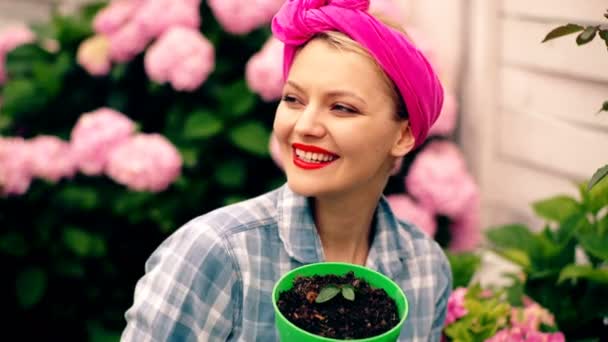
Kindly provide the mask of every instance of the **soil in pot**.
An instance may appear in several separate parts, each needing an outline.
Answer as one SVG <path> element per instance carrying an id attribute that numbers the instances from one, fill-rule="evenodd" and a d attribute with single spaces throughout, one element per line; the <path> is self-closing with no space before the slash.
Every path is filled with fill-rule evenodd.
<path id="1" fill-rule="evenodd" d="M 388 331 L 399 323 L 399 317 L 396 304 L 393 299 L 389 297 L 383 289 L 372 288 L 365 280 L 355 277 L 353 271 L 341 276 L 329 275 L 305 277 L 301 276 L 296 277 L 292 288 L 279 294 L 277 305 L 282 314 L 291 322 L 302 329 L 314 334 L 321 336 L 339 339 L 355 339 L 376 336 Z"/>

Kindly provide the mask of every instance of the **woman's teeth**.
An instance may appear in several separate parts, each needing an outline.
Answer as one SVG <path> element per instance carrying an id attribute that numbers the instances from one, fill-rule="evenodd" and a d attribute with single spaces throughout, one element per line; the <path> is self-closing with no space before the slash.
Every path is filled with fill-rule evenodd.
<path id="1" fill-rule="evenodd" d="M 314 163 L 330 162 L 336 159 L 338 159 L 334 156 L 321 153 L 319 153 L 307 152 L 299 149 L 295 149 L 295 152 L 298 157 L 299 158 L 307 162 Z"/>

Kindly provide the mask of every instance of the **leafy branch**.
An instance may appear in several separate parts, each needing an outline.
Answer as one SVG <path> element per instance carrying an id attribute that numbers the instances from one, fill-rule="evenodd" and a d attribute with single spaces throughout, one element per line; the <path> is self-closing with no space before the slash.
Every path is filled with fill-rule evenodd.
<path id="1" fill-rule="evenodd" d="M 600 25 L 589 25 L 585 26 L 577 24 L 569 23 L 568 24 L 555 28 L 546 35 L 542 42 L 546 42 L 553 39 L 577 33 L 576 42 L 579 46 L 589 43 L 598 35 L 605 43 L 608 50 L 608 27 Z M 603 103 L 598 113 L 604 111 L 608 111 L 608 100 L 603 102 Z M 608 20 L 608 10 L 603 16 Z"/>

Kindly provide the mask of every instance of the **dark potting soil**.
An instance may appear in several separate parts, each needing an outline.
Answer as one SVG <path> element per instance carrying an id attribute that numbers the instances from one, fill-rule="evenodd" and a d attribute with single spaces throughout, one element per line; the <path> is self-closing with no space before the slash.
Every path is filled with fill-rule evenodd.
<path id="1" fill-rule="evenodd" d="M 333 275 L 305 277 L 298 276 L 294 280 L 294 286 L 290 290 L 280 293 L 277 304 L 281 313 L 297 326 L 309 332 L 317 335 L 339 339 L 353 339 L 370 337 L 382 334 L 397 325 L 399 321 L 399 317 L 396 305 L 393 299 L 389 297 L 383 289 L 374 289 L 364 280 L 355 277 L 352 271 L 342 276 Z M 347 300 L 339 292 L 334 298 L 322 303 L 316 303 L 315 300 L 321 289 L 332 284 L 337 286 L 348 284 L 353 286 L 355 293 L 354 301 Z"/>

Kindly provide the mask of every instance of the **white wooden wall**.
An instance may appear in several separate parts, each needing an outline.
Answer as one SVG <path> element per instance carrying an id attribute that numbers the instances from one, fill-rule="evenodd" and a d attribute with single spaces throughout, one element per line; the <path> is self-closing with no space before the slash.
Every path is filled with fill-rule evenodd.
<path id="1" fill-rule="evenodd" d="M 489 225 L 518 221 L 535 222 L 529 203 L 559 193 L 577 194 L 572 182 L 589 178 L 598 167 L 608 162 L 608 114 L 595 115 L 604 100 L 608 100 L 608 52 L 603 41 L 597 40 L 585 46 L 577 47 L 572 36 L 541 44 L 543 38 L 553 27 L 570 22 L 598 23 L 604 21 L 603 15 L 608 7 L 606 0 L 538 0 L 534 1 L 518 0 L 489 1 L 485 0 L 470 0 L 471 26 L 466 71 L 464 77 L 463 113 L 461 131 L 462 143 L 483 191 L 484 224 Z"/>

